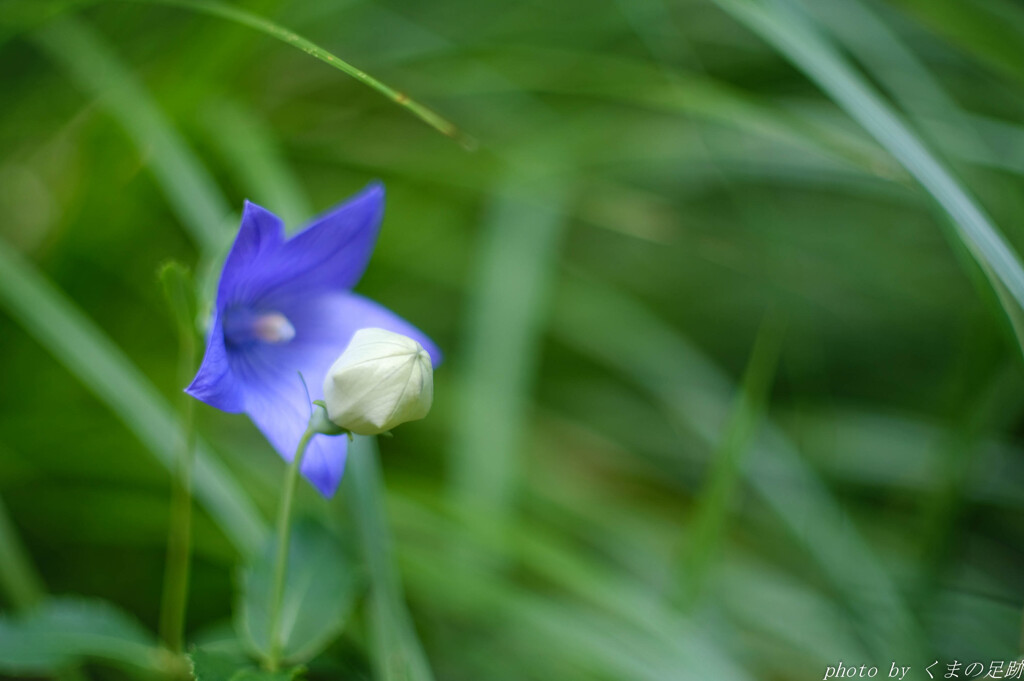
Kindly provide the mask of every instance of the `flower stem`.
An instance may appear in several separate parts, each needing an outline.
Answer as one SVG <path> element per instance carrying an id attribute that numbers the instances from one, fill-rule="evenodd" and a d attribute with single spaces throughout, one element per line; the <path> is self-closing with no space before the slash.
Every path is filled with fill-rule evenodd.
<path id="1" fill-rule="evenodd" d="M 192 513 L 191 492 L 191 472 L 194 449 L 193 406 L 190 401 L 183 409 L 183 444 L 174 478 L 171 503 L 171 518 L 167 546 L 167 565 L 165 573 L 159 626 L 161 638 L 169 649 L 176 654 L 184 651 L 185 618 L 187 609 L 190 566 Z"/>
<path id="2" fill-rule="evenodd" d="M 187 609 L 190 565 L 192 513 L 191 490 L 192 466 L 195 448 L 194 401 L 182 392 L 180 400 L 181 443 L 172 484 L 171 512 L 167 545 L 167 554 L 159 624 L 160 636 L 170 651 L 178 655 L 184 651 L 185 618 Z M 190 301 L 191 281 L 187 270 L 181 265 L 173 262 L 164 265 L 160 272 L 164 293 L 175 320 L 179 336 L 178 385 L 186 385 L 195 369 L 197 345 L 193 326 Z"/>
<path id="3" fill-rule="evenodd" d="M 283 646 L 280 629 L 280 618 L 286 580 L 290 537 L 290 520 L 292 503 L 302 461 L 309 442 L 316 433 L 311 427 L 304 432 L 288 470 L 287 476 L 282 494 L 277 521 L 277 530 L 278 540 L 270 607 L 270 634 L 269 643 L 270 649 L 267 661 L 267 668 L 271 671 L 277 671 Z"/>

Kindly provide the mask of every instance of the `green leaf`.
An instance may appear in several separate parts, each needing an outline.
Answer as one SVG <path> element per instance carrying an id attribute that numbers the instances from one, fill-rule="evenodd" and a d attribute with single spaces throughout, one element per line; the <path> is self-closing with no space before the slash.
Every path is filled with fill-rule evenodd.
<path id="1" fill-rule="evenodd" d="M 192 664 L 192 673 L 196 681 L 291 681 L 298 678 L 304 670 L 301 666 L 271 672 L 259 667 L 234 643 L 219 643 L 218 644 L 194 649 L 188 656 Z"/>
<path id="2" fill-rule="evenodd" d="M 288 568 L 281 613 L 281 634 L 283 659 L 303 661 L 312 658 L 330 643 L 340 632 L 353 605 L 357 583 L 354 568 L 336 538 L 320 525 L 308 521 L 299 523 L 293 529 L 289 551 Z M 265 657 L 270 651 L 269 604 L 272 590 L 276 537 L 271 537 L 259 558 L 243 570 L 240 580 L 241 591 L 236 625 L 240 638 L 256 653 Z"/>
<path id="3" fill-rule="evenodd" d="M 169 662 L 150 634 L 128 615 L 104 601 L 75 598 L 53 598 L 21 617 L 0 617 L 0 672 L 12 674 L 47 674 L 87 659 L 103 660 L 154 671 L 166 671 Z"/>

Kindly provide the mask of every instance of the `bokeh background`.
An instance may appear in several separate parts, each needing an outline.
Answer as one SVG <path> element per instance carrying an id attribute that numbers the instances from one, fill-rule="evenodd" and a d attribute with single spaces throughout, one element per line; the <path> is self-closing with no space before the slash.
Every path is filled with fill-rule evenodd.
<path id="1" fill-rule="evenodd" d="M 105 598 L 156 628 L 168 518 L 168 419 L 179 394 L 177 334 L 155 274 L 170 257 L 194 267 L 206 293 L 246 197 L 279 213 L 293 229 L 379 177 L 389 191 L 384 229 L 360 291 L 415 322 L 445 348 L 432 416 L 380 442 L 389 532 L 417 639 L 437 680 L 821 679 L 828 665 L 912 665 L 915 680 L 931 662 L 1014 660 L 1020 654 L 1024 551 L 1024 375 L 1016 329 L 1024 207 L 1024 8 L 1011 0 L 511 0 L 253 0 L 231 4 L 287 27 L 436 111 L 461 129 L 452 140 L 364 84 L 284 42 L 200 3 L 0 1 L 0 497 L 29 562 L 49 592 Z M 209 452 L 268 524 L 285 466 L 246 419 L 200 406 L 197 420 Z M 199 498 L 189 631 L 196 640 L 230 620 L 239 532 Z M 313 678 L 374 678 L 365 606 L 359 606 L 341 639 L 311 668 Z M 347 537 L 351 479 L 331 503 L 302 488 L 300 506 Z M 91 663 L 92 678 L 132 678 L 133 671 Z M 1009 247 L 977 248 L 998 231 Z"/>

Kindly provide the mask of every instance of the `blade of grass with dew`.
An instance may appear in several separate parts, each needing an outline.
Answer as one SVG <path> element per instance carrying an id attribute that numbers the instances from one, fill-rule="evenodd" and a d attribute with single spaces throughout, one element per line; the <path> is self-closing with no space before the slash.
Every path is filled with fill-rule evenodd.
<path id="1" fill-rule="evenodd" d="M 158 4 L 182 8 L 224 19 L 254 29 L 299 49 L 313 57 L 363 83 L 405 109 L 434 129 L 453 139 L 469 150 L 475 148 L 477 141 L 464 133 L 455 125 L 402 92 L 396 90 L 305 38 L 265 18 L 229 4 L 212 0 L 129 0 L 137 3 L 154 5 Z"/>
<path id="2" fill-rule="evenodd" d="M 651 109 L 681 111 L 774 140 L 839 161 L 866 174 L 892 177 L 894 169 L 900 171 L 887 154 L 872 141 L 830 121 L 813 120 L 799 114 L 768 105 L 716 79 L 700 74 L 677 74 L 682 88 L 667 88 L 663 70 L 636 59 L 612 56 L 605 52 L 574 51 L 569 48 L 510 48 L 497 45 L 473 60 L 475 78 L 445 82 L 445 95 L 463 97 L 500 92 L 507 97 L 521 119 L 552 113 L 532 91 L 612 99 Z M 450 41 L 421 25 L 415 25 L 415 34 L 424 36 L 433 49 L 411 53 L 421 59 L 436 51 L 450 51 L 453 47 Z M 581 61 L 589 66 L 569 81 L 553 79 L 551 75 L 574 69 Z M 408 19 L 403 18 L 395 26 L 396 31 L 407 28 Z M 407 60 L 410 55 L 402 47 L 396 54 Z M 515 79 L 508 78 L 503 72 L 515 72 Z M 437 171 L 428 163 L 433 178 Z M 390 16 L 386 9 L 377 12 Z"/>
<path id="3" fill-rule="evenodd" d="M 370 636 L 374 651 L 373 656 L 378 678 L 384 681 L 431 681 L 434 676 L 417 637 L 412 620 L 406 607 L 402 588 L 392 555 L 391 538 L 386 519 L 382 493 L 383 486 L 376 440 L 371 437 L 357 436 L 351 444 L 351 455 L 348 460 L 347 491 L 344 496 L 354 517 L 363 559 L 370 577 Z"/>
<path id="4" fill-rule="evenodd" d="M 761 325 L 734 407 L 729 417 L 717 451 L 713 454 L 702 490 L 699 494 L 684 551 L 681 596 L 686 604 L 693 605 L 706 586 L 709 570 L 714 561 L 720 546 L 745 459 L 750 449 L 767 405 L 782 343 L 782 326 L 770 311 Z"/>
<path id="5" fill-rule="evenodd" d="M 568 190 L 558 179 L 528 181 L 512 171 L 510 176 L 498 190 L 485 225 L 481 244 L 476 248 L 477 266 L 465 337 L 464 388 L 460 418 L 455 425 L 453 434 L 451 494 L 468 515 L 488 518 L 499 535 L 507 522 L 520 476 L 518 456 L 528 425 L 529 396 L 537 369 L 548 300 L 565 228 L 565 208 Z"/>
<path id="6" fill-rule="evenodd" d="M 258 115 L 238 102 L 225 99 L 216 102 L 203 112 L 201 118 L 209 134 L 209 138 L 238 176 L 239 186 L 244 187 L 247 195 L 260 204 L 269 207 L 282 218 L 289 229 L 295 230 L 314 214 L 294 174 L 287 169 L 272 132 Z"/>
<path id="7" fill-rule="evenodd" d="M 783 432 L 768 421 L 752 451 L 743 472 L 749 485 L 784 523 L 857 614 L 861 634 L 879 655 L 887 654 L 894 644 L 907 651 L 920 651 L 921 632 L 893 580 L 824 485 L 802 459 Z M 729 410 L 729 396 L 735 393 L 728 379 L 683 337 L 641 306 L 615 290 L 573 277 L 562 282 L 552 326 L 556 337 L 579 352 L 619 372 L 655 397 L 677 418 L 712 447 L 716 445 Z"/>
<path id="8" fill-rule="evenodd" d="M 207 252 L 218 252 L 225 247 L 228 233 L 225 227 L 233 212 L 217 189 L 213 179 L 195 156 L 185 141 L 168 121 L 135 77 L 97 33 L 85 23 L 73 17 L 65 16 L 56 19 L 33 34 L 35 43 L 65 69 L 82 88 L 98 97 L 129 135 L 142 156 L 146 157 L 172 208 L 193 239 Z"/>
<path id="9" fill-rule="evenodd" d="M 43 276 L 5 244 L 0 244 L 0 306 L 106 405 L 168 470 L 174 470 L 181 431 L 172 410 L 159 393 L 101 330 Z M 194 470 L 195 495 L 237 550 L 244 555 L 250 555 L 261 547 L 268 528 L 256 509 L 229 472 L 204 443 L 198 442 Z"/>
<path id="10" fill-rule="evenodd" d="M 445 81 L 443 90 L 447 96 L 470 97 L 476 95 L 492 96 L 497 92 L 508 98 L 517 119 L 524 120 L 545 116 L 551 118 L 551 110 L 533 92 L 596 97 L 626 102 L 647 109 L 679 111 L 749 132 L 762 138 L 789 144 L 867 175 L 881 175 L 889 179 L 903 172 L 877 144 L 845 126 L 813 119 L 766 105 L 721 81 L 695 74 L 681 76 L 685 87 L 674 90 L 666 87 L 664 73 L 641 60 L 610 56 L 604 53 L 548 48 L 504 48 L 496 46 L 472 60 L 474 77 Z M 408 172 L 410 166 L 418 168 L 433 181 L 457 179 L 460 184 L 477 186 L 462 173 L 437 173 L 437 154 L 427 153 L 421 158 L 410 158 L 410 149 L 401 168 L 386 168 L 390 172 Z M 452 49 L 450 41 L 417 24 L 416 34 L 426 32 L 435 51 Z M 589 67 L 569 82 L 554 80 L 551 74 L 563 73 L 567 69 L 577 70 L 581 62 Z M 594 143 L 597 148 L 609 147 L 607 131 L 601 131 L 602 139 Z M 372 152 L 362 162 L 372 165 L 379 160 L 379 154 Z M 346 154 L 361 156 L 351 143 L 346 148 Z M 502 71 L 515 72 L 515 79 L 508 78 Z M 636 157 L 643 158 L 645 152 L 639 151 Z"/>
<path id="11" fill-rule="evenodd" d="M 1018 305 L 1024 306 L 1024 271 L 1018 257 L 995 226 L 967 192 L 903 122 L 896 113 L 829 43 L 822 38 L 809 20 L 787 5 L 750 0 L 715 0 L 718 5 L 764 39 L 800 69 L 852 117 L 857 121 L 911 173 L 950 216 L 957 228 L 956 233 L 977 260 L 990 266 L 997 279 L 1003 283 Z"/>

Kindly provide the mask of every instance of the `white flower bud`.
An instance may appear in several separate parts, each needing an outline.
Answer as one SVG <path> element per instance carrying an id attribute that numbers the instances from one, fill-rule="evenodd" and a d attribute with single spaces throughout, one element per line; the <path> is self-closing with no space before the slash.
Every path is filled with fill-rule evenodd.
<path id="1" fill-rule="evenodd" d="M 433 393 L 431 358 L 418 342 L 400 334 L 378 328 L 365 328 L 356 332 L 346 349 L 330 368 L 324 382 L 324 400 L 329 418 L 338 425 L 356 434 L 371 435 L 387 431 L 402 423 L 425 417 L 431 408 Z"/>

